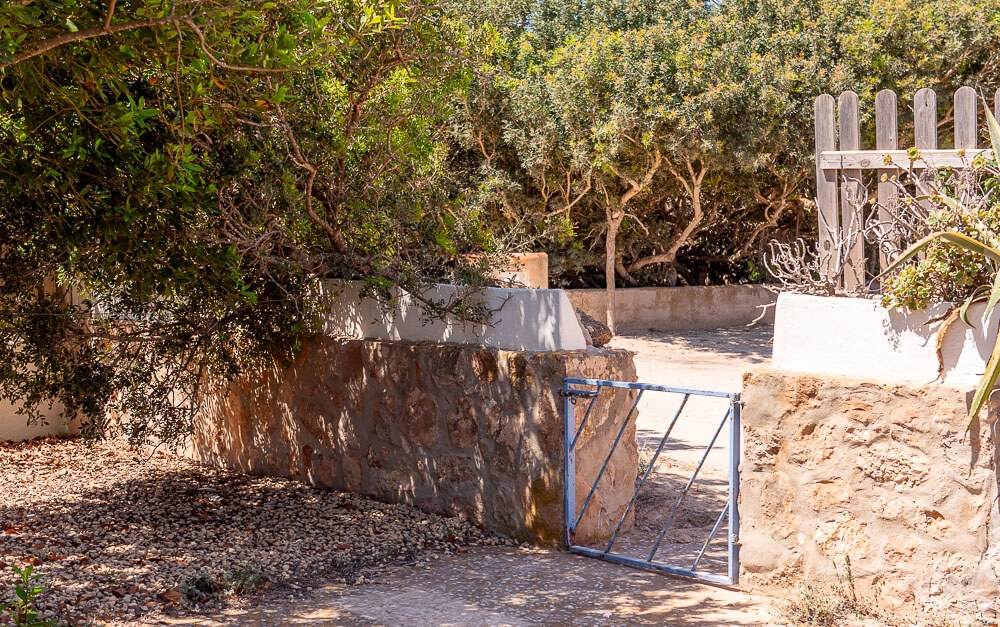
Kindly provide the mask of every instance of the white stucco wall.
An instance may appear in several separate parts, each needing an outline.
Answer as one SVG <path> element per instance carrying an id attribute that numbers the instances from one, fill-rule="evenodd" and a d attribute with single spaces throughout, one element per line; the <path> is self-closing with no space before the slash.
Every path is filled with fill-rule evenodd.
<path id="1" fill-rule="evenodd" d="M 16 414 L 16 408 L 9 403 L 0 401 L 0 441 L 23 441 L 46 435 L 59 435 L 68 433 L 66 422 L 59 417 L 60 410 L 57 406 L 44 412 L 47 424 L 28 425 L 26 416 Z"/>
<path id="2" fill-rule="evenodd" d="M 325 288 L 337 295 L 324 331 L 333 336 L 358 338 L 468 344 L 477 344 L 509 350 L 548 351 L 585 350 L 588 344 L 571 303 L 563 290 L 491 288 L 464 293 L 493 311 L 490 325 L 452 321 L 429 320 L 421 304 L 409 294 L 399 293 L 399 305 L 391 313 L 381 312 L 378 302 L 371 298 L 359 299 L 361 284 L 357 282 L 331 282 L 325 283 Z M 422 295 L 439 302 L 450 302 L 466 288 L 450 285 L 437 285 Z"/>
<path id="3" fill-rule="evenodd" d="M 784 293 L 779 296 L 776 308 L 772 366 L 780 370 L 859 377 L 880 381 L 928 384 L 938 379 L 937 333 L 943 323 L 939 318 L 950 308 L 946 303 L 921 311 L 910 312 L 886 309 L 873 300 L 822 297 Z M 941 346 L 944 367 L 943 382 L 957 387 L 972 388 L 977 386 L 997 336 L 998 314 L 995 310 L 987 320 L 983 320 L 984 305 L 971 307 L 969 318 L 977 326 L 971 327 L 960 321 L 950 327 Z"/>

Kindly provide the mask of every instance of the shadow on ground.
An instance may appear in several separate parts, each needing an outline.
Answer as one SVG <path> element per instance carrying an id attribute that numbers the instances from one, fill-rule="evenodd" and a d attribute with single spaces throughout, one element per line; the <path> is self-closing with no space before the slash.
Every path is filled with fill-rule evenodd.
<path id="1" fill-rule="evenodd" d="M 675 351 L 692 351 L 712 354 L 713 358 L 722 359 L 736 357 L 749 362 L 764 364 L 770 360 L 772 351 L 773 325 L 763 325 L 747 329 L 741 327 L 705 330 L 679 330 L 663 331 L 655 330 L 621 333 L 612 343 L 634 350 L 638 349 L 643 356 L 654 353 L 657 346 L 668 346 Z M 632 348 L 629 344 L 636 344 L 637 348 Z"/>
<path id="2" fill-rule="evenodd" d="M 347 627 L 381 625 L 430 626 L 445 625 L 573 625 L 577 626 L 632 625 L 761 625 L 770 623 L 761 600 L 740 593 L 641 570 L 628 568 L 562 552 L 536 549 L 480 548 L 463 555 L 443 558 L 428 569 L 406 568 L 379 582 L 358 587 L 320 586 L 306 599 L 243 611 L 232 611 L 224 617 L 170 623 L 194 625 L 343 625 Z"/>

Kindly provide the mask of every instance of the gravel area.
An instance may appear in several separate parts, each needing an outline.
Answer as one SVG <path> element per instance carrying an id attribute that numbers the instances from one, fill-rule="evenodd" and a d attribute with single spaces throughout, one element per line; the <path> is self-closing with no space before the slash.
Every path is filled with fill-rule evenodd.
<path id="1" fill-rule="evenodd" d="M 351 494 L 321 491 L 291 480 L 251 476 L 204 466 L 162 452 L 137 454 L 116 443 L 87 444 L 77 439 L 51 438 L 21 443 L 0 443 L 0 604 L 13 597 L 11 564 L 31 565 L 44 576 L 45 591 L 37 601 L 44 614 L 72 624 L 105 623 L 127 624 L 141 617 L 217 608 L 219 603 L 246 603 L 269 590 L 298 590 L 316 579 L 359 585 L 399 565 L 419 563 L 429 555 L 464 553 L 468 546 L 513 544 L 508 540 L 490 535 L 461 520 L 430 515 L 408 506 L 386 504 Z"/>

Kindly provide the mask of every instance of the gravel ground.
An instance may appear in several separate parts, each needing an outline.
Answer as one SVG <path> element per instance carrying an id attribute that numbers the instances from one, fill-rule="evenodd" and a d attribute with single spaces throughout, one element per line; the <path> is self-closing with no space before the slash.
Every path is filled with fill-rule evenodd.
<path id="1" fill-rule="evenodd" d="M 11 564 L 31 565 L 46 578 L 37 604 L 46 614 L 74 624 L 105 623 L 128 624 L 140 617 L 217 608 L 219 603 L 245 603 L 270 589 L 292 591 L 306 587 L 315 577 L 356 585 L 401 564 L 419 564 L 429 556 L 465 552 L 467 546 L 511 544 L 509 540 L 486 534 L 463 520 L 430 515 L 408 506 L 390 505 L 350 494 L 321 491 L 287 479 L 253 477 L 201 465 L 160 451 L 150 456 L 113 443 L 88 445 L 77 439 L 52 438 L 21 443 L 0 443 L 0 589 L 0 603 L 13 597 Z"/>

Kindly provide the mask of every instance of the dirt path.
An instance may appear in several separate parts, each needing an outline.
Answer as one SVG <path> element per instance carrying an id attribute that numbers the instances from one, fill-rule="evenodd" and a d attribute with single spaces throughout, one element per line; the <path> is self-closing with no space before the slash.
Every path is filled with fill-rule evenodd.
<path id="1" fill-rule="evenodd" d="M 616 539 L 612 552 L 646 560 L 653 554 L 656 561 L 726 577 L 728 570 L 728 528 L 727 505 L 729 497 L 730 447 L 729 399 L 646 391 L 638 402 L 637 434 L 641 473 L 649 466 L 653 468 L 642 486 L 634 507 L 635 525 Z M 612 346 L 634 350 L 639 381 L 671 387 L 722 392 L 740 392 L 743 373 L 770 361 L 771 326 L 751 330 L 735 329 L 704 331 L 653 332 L 616 337 Z M 712 533 L 718 520 L 721 526 Z"/>
<path id="2" fill-rule="evenodd" d="M 678 625 L 697 626 L 774 624 L 767 611 L 770 600 L 635 569 L 631 569 L 565 553 L 534 549 L 490 549 L 470 549 L 468 554 L 443 558 L 426 567 L 406 567 L 371 584 L 358 586 L 320 585 L 304 595 L 295 593 L 285 598 L 276 598 L 250 610 L 232 609 L 214 617 L 193 617 L 153 623 L 210 627 L 225 625 L 262 627 L 317 625 L 434 627 L 443 625 L 470 626 L 569 625 L 579 626 L 630 625 Z"/>
<path id="3" fill-rule="evenodd" d="M 250 609 L 233 608 L 217 615 L 155 620 L 148 624 L 193 625 L 343 625 L 347 626 L 528 625 L 774 625 L 773 600 L 651 572 L 623 567 L 563 552 L 537 549 L 470 548 L 468 553 L 432 559 L 423 564 L 398 568 L 365 584 L 349 585 L 317 582 L 308 589 L 273 591 Z M 615 338 L 613 345 L 635 351 L 639 380 L 683 387 L 739 391 L 743 372 L 769 361 L 771 327 L 751 331 L 735 330 L 634 334 Z M 659 471 L 664 493 L 656 495 L 660 502 L 674 500 L 703 444 L 705 433 L 714 430 L 726 407 L 717 403 L 694 403 L 694 421 L 678 430 Z M 697 505 L 681 519 L 681 532 L 670 550 L 696 551 L 701 545 L 708 510 L 724 501 L 727 454 L 725 445 L 707 461 L 705 476 L 716 484 L 692 499 Z M 638 435 L 654 445 L 672 414 L 669 405 L 652 399 L 641 408 Z M 662 522 L 662 505 L 653 504 L 640 511 L 639 524 L 655 530 Z M 709 556 L 723 566 L 725 553 Z"/>

